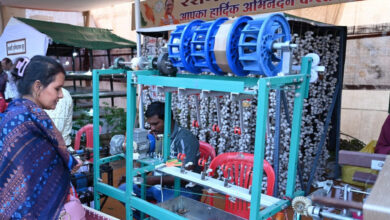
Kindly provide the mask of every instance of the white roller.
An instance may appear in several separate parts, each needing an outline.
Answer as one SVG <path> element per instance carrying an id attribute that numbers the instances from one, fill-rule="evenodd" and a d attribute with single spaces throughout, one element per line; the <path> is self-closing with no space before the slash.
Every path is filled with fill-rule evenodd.
<path id="1" fill-rule="evenodd" d="M 232 73 L 232 71 L 229 66 L 228 63 L 226 56 L 226 49 L 229 33 L 230 30 L 232 25 L 235 20 L 229 20 L 220 25 L 220 26 L 215 37 L 214 49 L 214 53 L 216 60 L 217 64 L 221 69 L 224 72 L 228 73 Z"/>

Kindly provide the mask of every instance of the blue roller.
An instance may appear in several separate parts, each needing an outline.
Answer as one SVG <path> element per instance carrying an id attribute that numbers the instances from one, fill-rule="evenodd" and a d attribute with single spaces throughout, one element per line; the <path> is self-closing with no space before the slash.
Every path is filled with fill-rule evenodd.
<path id="1" fill-rule="evenodd" d="M 250 21 L 252 20 L 252 18 L 248 16 L 243 16 L 237 19 L 236 19 L 231 28 L 228 35 L 228 39 L 226 47 L 226 57 L 230 68 L 235 75 L 241 76 L 245 76 L 249 74 L 249 72 L 244 69 L 242 64 L 239 60 L 238 43 L 242 32 Z"/>
<path id="2" fill-rule="evenodd" d="M 195 66 L 194 62 L 190 54 L 190 44 L 194 31 L 204 22 L 200 20 L 195 20 L 185 25 L 178 25 L 175 31 L 172 32 L 169 40 L 168 47 L 168 51 L 169 57 L 173 65 L 181 70 L 184 70 L 193 73 L 200 73 L 201 69 Z"/>
<path id="3" fill-rule="evenodd" d="M 291 40 L 290 29 L 288 22 L 282 14 L 274 14 L 269 16 L 250 21 L 248 23 L 242 31 L 239 41 L 239 59 L 245 71 L 260 75 L 273 76 L 277 75 L 282 69 L 282 56 L 277 54 L 277 52 L 272 48 L 274 42 L 285 42 Z"/>
<path id="4" fill-rule="evenodd" d="M 202 72 L 212 72 L 218 75 L 223 75 L 224 73 L 218 66 L 215 59 L 213 48 L 214 48 L 215 36 L 221 24 L 225 22 L 229 18 L 219 18 L 218 20 L 212 21 L 202 23 L 198 29 L 196 29 L 193 35 L 191 43 L 191 55 L 194 61 L 196 67 L 200 68 Z"/>

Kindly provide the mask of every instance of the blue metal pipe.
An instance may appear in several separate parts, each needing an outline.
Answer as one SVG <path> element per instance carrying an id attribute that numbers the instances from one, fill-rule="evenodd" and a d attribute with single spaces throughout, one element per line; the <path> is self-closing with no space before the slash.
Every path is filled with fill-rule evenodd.
<path id="1" fill-rule="evenodd" d="M 317 149 L 316 156 L 313 163 L 308 183 L 307 182 L 305 194 L 307 195 L 310 191 L 311 185 L 314 178 L 314 177 L 318 163 L 319 158 L 322 152 L 322 148 L 326 139 L 327 133 L 328 133 L 328 129 L 332 115 L 333 110 L 335 106 L 339 91 L 341 86 L 339 81 L 336 86 L 336 87 L 335 91 L 333 95 L 331 104 L 328 109 L 327 114 L 328 112 L 327 116 L 319 144 Z"/>
<path id="2" fill-rule="evenodd" d="M 286 119 L 289 126 L 290 128 L 291 126 L 291 121 L 290 116 L 289 109 L 287 101 L 287 98 L 285 93 L 282 89 L 281 92 L 281 99 L 283 103 L 284 110 Z M 303 190 L 304 184 L 303 178 L 302 174 L 302 171 L 299 163 L 298 162 L 297 169 L 298 176 L 300 183 L 300 184 Z"/>
<path id="3" fill-rule="evenodd" d="M 280 89 L 276 89 L 276 97 L 275 116 L 275 128 L 274 147 L 274 163 L 273 163 L 275 175 L 275 182 L 273 195 L 276 197 L 278 196 L 279 186 L 279 159 L 280 139 L 280 132 L 281 104 L 281 93 Z"/>

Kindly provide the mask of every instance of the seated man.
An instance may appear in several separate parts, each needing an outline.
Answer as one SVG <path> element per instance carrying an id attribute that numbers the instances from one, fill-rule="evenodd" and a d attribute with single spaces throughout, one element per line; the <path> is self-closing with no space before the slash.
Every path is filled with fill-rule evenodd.
<path id="1" fill-rule="evenodd" d="M 179 126 L 172 118 L 171 129 L 171 135 L 170 142 L 171 140 L 170 151 L 171 155 L 177 156 L 178 152 L 186 155 L 183 165 L 192 162 L 192 165 L 187 167 L 187 170 L 191 170 L 200 173 L 200 167 L 198 166 L 199 154 L 199 142 L 195 136 L 188 130 Z M 172 187 L 174 184 L 174 176 L 166 176 L 148 176 L 144 182 L 148 186 L 146 193 L 147 198 L 154 198 L 158 203 L 169 199 L 174 196 L 174 191 Z M 152 102 L 147 108 L 145 115 L 149 124 L 153 135 L 164 134 L 164 103 L 160 102 Z M 202 187 L 197 186 L 186 188 L 182 182 L 181 187 L 181 195 L 198 200 L 199 201 Z M 134 184 L 133 191 L 139 197 L 141 193 L 140 186 Z M 119 189 L 126 190 L 126 185 L 124 183 L 119 186 Z M 162 182 L 163 189 L 161 189 L 160 183 Z"/>

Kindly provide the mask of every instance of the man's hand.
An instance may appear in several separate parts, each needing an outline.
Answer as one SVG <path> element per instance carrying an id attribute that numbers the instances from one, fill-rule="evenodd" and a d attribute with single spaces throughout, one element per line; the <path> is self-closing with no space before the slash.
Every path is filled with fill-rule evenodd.
<path id="1" fill-rule="evenodd" d="M 124 141 L 122 145 L 123 151 L 123 153 L 126 153 L 126 141 L 127 137 L 125 135 Z"/>
<path id="2" fill-rule="evenodd" d="M 77 172 L 78 169 L 83 165 L 83 161 L 77 158 L 75 158 L 77 162 L 77 163 L 73 168 L 71 171 L 72 174 L 76 172 Z"/>

